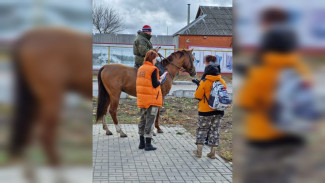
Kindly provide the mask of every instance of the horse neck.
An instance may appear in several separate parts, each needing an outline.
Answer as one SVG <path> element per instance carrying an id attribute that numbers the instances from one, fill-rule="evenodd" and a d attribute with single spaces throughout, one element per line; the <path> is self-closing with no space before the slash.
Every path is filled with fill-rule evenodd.
<path id="1" fill-rule="evenodd" d="M 176 58 L 173 58 L 172 62 L 173 64 L 170 64 L 170 63 L 166 66 L 166 68 L 168 70 L 169 74 L 166 77 L 169 77 L 166 79 L 166 82 L 162 84 L 161 89 L 162 89 L 162 94 L 163 94 L 163 96 L 166 96 L 169 92 L 172 86 L 173 80 L 175 78 L 176 75 L 179 72 L 179 69 L 175 66 L 176 64 L 178 67 L 182 67 L 180 65 L 181 60 L 178 59 L 179 61 L 178 62 Z M 169 76 L 172 75 L 172 77 Z M 174 66 L 173 64 L 175 64 Z"/>
<path id="2" fill-rule="evenodd" d="M 172 64 L 171 63 L 166 66 L 166 67 L 168 71 L 173 77 L 172 79 L 174 79 L 176 75 L 179 71 L 180 70 L 178 69 L 182 67 L 182 64 L 180 64 L 182 60 L 182 58 L 178 59 L 177 59 L 174 57 L 172 61 L 171 60 Z M 176 64 L 179 68 L 178 68 L 175 66 Z M 175 65 L 173 65 L 174 63 Z"/>

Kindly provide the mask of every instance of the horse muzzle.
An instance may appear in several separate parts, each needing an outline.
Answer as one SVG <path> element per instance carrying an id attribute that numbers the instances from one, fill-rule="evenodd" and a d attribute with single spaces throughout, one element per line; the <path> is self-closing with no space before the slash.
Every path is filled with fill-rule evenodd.
<path id="1" fill-rule="evenodd" d="M 195 70 L 189 73 L 191 77 L 195 76 L 196 75 L 196 71 Z"/>

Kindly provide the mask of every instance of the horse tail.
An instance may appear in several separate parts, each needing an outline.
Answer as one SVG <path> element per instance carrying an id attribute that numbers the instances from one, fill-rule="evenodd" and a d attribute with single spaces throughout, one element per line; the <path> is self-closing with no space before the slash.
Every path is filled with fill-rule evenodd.
<path id="1" fill-rule="evenodd" d="M 32 128 L 35 124 L 35 118 L 37 111 L 38 106 L 35 95 L 32 92 L 23 74 L 23 70 L 21 64 L 23 61 L 23 59 L 19 57 L 19 53 L 21 44 L 23 43 L 23 39 L 19 39 L 15 44 L 12 51 L 12 59 L 14 68 L 15 80 L 16 88 L 15 86 L 14 111 L 14 117 L 13 117 L 9 148 L 9 150 L 12 156 L 17 156 L 21 154 L 27 144 L 32 132 Z"/>
<path id="2" fill-rule="evenodd" d="M 107 113 L 107 109 L 109 105 L 110 101 L 110 97 L 108 92 L 106 90 L 103 84 L 101 77 L 101 72 L 103 71 L 104 67 L 101 67 L 98 73 L 98 97 L 97 108 L 96 119 L 96 123 Z"/>

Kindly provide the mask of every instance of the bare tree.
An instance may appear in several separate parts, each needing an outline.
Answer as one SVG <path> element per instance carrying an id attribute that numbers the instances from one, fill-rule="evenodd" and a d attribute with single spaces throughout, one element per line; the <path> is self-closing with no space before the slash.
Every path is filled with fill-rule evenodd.
<path id="1" fill-rule="evenodd" d="M 98 33 L 107 33 L 107 34 L 120 32 L 120 31 L 124 30 L 124 29 L 121 23 L 122 20 L 117 12 L 113 9 L 106 6 L 100 5 L 96 5 L 96 3 L 93 7 L 93 16 L 92 14 L 93 24 L 94 28 L 100 32 Z"/>

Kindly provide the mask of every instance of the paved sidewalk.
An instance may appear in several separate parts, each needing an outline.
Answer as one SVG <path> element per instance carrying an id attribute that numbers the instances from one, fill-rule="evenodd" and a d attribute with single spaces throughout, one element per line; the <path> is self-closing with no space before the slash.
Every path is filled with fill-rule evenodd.
<path id="1" fill-rule="evenodd" d="M 122 128 L 127 134 L 128 138 L 120 138 L 116 132 L 113 125 L 109 125 L 109 129 L 115 134 L 112 136 L 106 136 L 101 124 L 98 125 L 93 125 L 93 182 L 118 183 L 169 183 L 180 183 L 184 182 L 193 183 L 208 183 L 212 182 L 225 183 L 232 182 L 232 168 L 219 157 L 213 160 L 205 157 L 209 150 L 206 146 L 203 151 L 203 157 L 200 159 L 194 157 L 192 152 L 195 148 L 194 139 L 182 126 L 173 127 L 162 127 L 165 133 L 159 134 L 154 138 L 155 142 L 152 144 L 159 149 L 148 152 L 138 149 L 138 142 L 137 125 L 125 124 L 121 124 Z"/>

